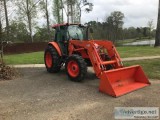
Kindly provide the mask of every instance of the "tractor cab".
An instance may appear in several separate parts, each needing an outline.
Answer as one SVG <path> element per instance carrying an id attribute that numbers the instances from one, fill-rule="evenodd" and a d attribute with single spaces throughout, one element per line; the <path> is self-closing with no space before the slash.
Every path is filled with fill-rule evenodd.
<path id="1" fill-rule="evenodd" d="M 84 26 L 80 24 L 70 24 L 66 23 L 68 24 L 57 24 L 52 27 L 55 29 L 55 33 L 54 40 L 57 44 L 58 43 L 59 46 L 62 52 L 62 54 L 67 55 L 68 55 L 68 46 L 69 40 L 88 40 L 88 27 Z"/>

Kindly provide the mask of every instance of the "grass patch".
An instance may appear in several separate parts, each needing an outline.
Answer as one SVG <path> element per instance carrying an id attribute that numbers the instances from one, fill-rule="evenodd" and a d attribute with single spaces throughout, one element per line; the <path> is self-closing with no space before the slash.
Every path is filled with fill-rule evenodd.
<path id="1" fill-rule="evenodd" d="M 4 60 L 6 64 L 43 64 L 44 62 L 44 55 L 43 57 L 44 52 L 35 52 L 31 53 L 27 53 L 21 54 L 7 55 L 4 56 Z"/>
<path id="2" fill-rule="evenodd" d="M 124 62 L 125 67 L 126 66 L 137 65 L 141 65 L 146 74 L 149 78 L 156 79 L 160 79 L 160 59 L 153 59 L 151 60 L 144 60 L 136 61 Z"/>
<path id="3" fill-rule="evenodd" d="M 119 53 L 122 58 L 132 57 L 136 57 L 149 56 L 156 56 L 160 55 L 160 48 L 158 47 L 156 48 L 148 46 L 128 46 L 124 47 L 117 47 L 117 49 Z"/>
<path id="4" fill-rule="evenodd" d="M 44 52 L 34 52 L 32 53 L 28 53 L 12 55 L 6 55 L 5 54 L 4 59 L 6 63 L 7 64 L 44 64 L 44 60 L 43 55 L 44 57 Z M 122 58 L 129 57 L 134 57 L 149 56 L 160 55 L 160 48 L 147 47 L 145 46 L 143 47 L 118 47 L 118 50 Z M 137 65 L 141 65 L 143 68 L 148 77 L 154 79 L 160 79 L 160 59 L 153 59 L 151 60 L 142 60 L 138 61 L 124 62 L 125 67 L 126 66 Z"/>
<path id="5" fill-rule="evenodd" d="M 4 57 L 4 61 L 5 59 L 6 64 L 44 64 L 44 53 L 43 51 L 41 52 L 26 53 L 22 54 L 9 55 L 5 55 Z M 133 57 L 150 56 L 155 56 L 160 55 L 160 48 L 156 48 L 147 46 L 143 46 L 133 47 L 129 46 L 131 47 L 117 47 L 117 49 L 121 57 L 122 58 Z"/>

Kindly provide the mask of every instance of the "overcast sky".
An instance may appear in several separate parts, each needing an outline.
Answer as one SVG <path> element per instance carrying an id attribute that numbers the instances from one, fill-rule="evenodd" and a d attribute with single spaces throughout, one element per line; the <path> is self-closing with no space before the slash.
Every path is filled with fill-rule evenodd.
<path id="1" fill-rule="evenodd" d="M 116 11 L 121 11 L 125 16 L 124 23 L 124 27 L 132 27 L 130 26 L 137 27 L 146 27 L 148 22 L 149 21 L 153 19 L 154 25 L 155 28 L 156 26 L 158 11 L 158 0 L 87 0 L 92 3 L 93 3 L 93 11 L 92 11 L 89 13 L 82 12 L 82 22 L 83 24 L 90 21 L 97 21 L 102 22 L 104 21 L 106 16 L 109 16 L 111 12 Z M 37 24 L 39 25 L 46 24 L 46 20 L 40 15 L 37 15 L 41 17 L 37 20 Z M 51 9 L 52 4 L 50 4 L 54 1 L 50 0 L 49 6 L 49 10 L 52 20 L 51 19 L 51 24 L 55 23 L 54 22 L 52 14 L 52 7 Z M 13 11 L 12 8 L 11 10 Z M 41 14 L 43 14 L 42 12 Z"/>
<path id="2" fill-rule="evenodd" d="M 153 19 L 155 28 L 156 26 L 158 11 L 158 0 L 88 0 L 94 4 L 93 9 L 93 11 L 89 13 L 82 14 L 82 23 L 84 23 L 93 20 L 97 21 L 98 20 L 100 22 L 104 21 L 105 17 L 105 16 L 109 16 L 111 12 L 116 11 L 121 11 L 125 16 L 124 22 L 124 27 L 128 27 L 132 26 L 137 27 L 143 27 L 147 26 L 148 21 Z"/>

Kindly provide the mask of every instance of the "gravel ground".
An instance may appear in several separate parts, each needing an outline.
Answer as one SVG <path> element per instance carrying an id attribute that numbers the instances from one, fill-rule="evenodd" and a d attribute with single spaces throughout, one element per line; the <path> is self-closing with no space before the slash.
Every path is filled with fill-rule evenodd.
<path id="1" fill-rule="evenodd" d="M 95 76 L 92 70 L 88 70 L 88 75 L 83 83 L 77 83 L 69 81 L 63 69 L 60 73 L 55 74 L 51 74 L 46 72 L 45 68 L 22 68 L 24 69 L 19 69 L 23 75 L 22 77 L 14 80 L 6 81 L 0 81 L 0 120 L 110 120 L 114 119 L 114 107 L 141 107 L 145 106 L 150 107 L 160 107 L 160 80 L 150 80 L 152 85 L 120 97 L 116 98 L 111 97 L 105 94 L 98 92 L 99 80 Z"/>

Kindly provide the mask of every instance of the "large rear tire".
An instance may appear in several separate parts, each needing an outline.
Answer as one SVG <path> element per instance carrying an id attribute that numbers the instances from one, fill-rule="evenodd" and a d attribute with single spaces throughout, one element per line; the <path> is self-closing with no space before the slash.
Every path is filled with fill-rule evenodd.
<path id="1" fill-rule="evenodd" d="M 66 61 L 65 66 L 66 72 L 68 76 L 71 80 L 76 82 L 80 82 L 85 78 L 87 71 L 87 65 L 83 58 L 81 56 L 77 55 L 73 55 L 69 57 L 68 58 Z"/>
<path id="2" fill-rule="evenodd" d="M 46 68 L 48 72 L 53 73 L 59 72 L 61 67 L 61 62 L 60 64 L 61 55 L 60 57 L 57 51 L 53 46 L 49 45 L 48 45 L 45 51 L 44 58 Z"/>

